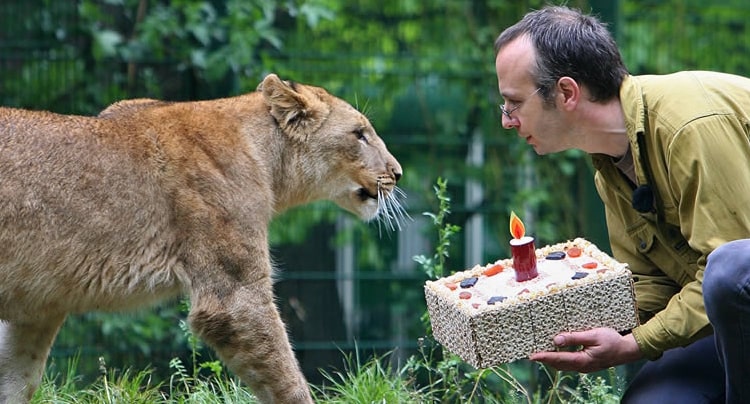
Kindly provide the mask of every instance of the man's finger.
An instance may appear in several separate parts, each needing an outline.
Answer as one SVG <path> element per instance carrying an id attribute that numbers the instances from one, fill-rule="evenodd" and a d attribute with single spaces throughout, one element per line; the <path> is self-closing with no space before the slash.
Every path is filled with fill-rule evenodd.
<path id="1" fill-rule="evenodd" d="M 598 334 L 595 329 L 586 331 L 578 332 L 562 333 L 555 336 L 553 340 L 554 344 L 559 347 L 583 345 L 586 346 L 596 345 L 599 341 Z"/>
<path id="2" fill-rule="evenodd" d="M 578 351 L 573 352 L 540 352 L 532 354 L 529 358 L 530 360 L 544 363 L 553 367 L 556 369 L 565 371 L 570 370 L 578 370 L 585 366 L 587 361 L 591 359 L 585 353 Z"/>

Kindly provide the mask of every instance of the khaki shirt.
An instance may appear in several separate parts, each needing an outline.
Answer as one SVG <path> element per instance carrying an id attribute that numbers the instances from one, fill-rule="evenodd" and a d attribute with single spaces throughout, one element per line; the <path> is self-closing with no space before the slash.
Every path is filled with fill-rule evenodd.
<path id="1" fill-rule="evenodd" d="M 720 245 L 732 240 L 750 237 L 750 79 L 714 72 L 682 72 L 663 76 L 629 76 L 623 82 L 620 95 L 638 183 L 633 185 L 615 166 L 610 156 L 593 155 L 596 187 L 604 203 L 611 246 L 615 258 L 628 264 L 633 274 L 641 324 L 631 331 L 646 358 L 655 359 L 668 349 L 686 345 L 712 332 L 704 307 L 701 287 L 707 255 Z M 655 192 L 654 212 L 639 213 L 632 206 L 633 188 L 647 184 Z"/>

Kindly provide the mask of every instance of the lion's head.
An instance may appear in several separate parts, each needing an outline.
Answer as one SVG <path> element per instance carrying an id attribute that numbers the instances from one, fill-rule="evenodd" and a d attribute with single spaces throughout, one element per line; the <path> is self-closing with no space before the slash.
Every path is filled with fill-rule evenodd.
<path id="1" fill-rule="evenodd" d="M 275 74 L 269 74 L 258 87 L 280 131 L 290 139 L 295 149 L 303 151 L 288 159 L 305 159 L 293 162 L 302 172 L 298 174 L 322 186 L 307 190 L 310 195 L 298 197 L 302 199 L 328 199 L 365 220 L 379 219 L 390 228 L 399 227 L 404 218 L 408 216 L 400 201 L 404 194 L 396 185 L 402 174 L 402 169 L 398 161 L 391 154 L 367 118 L 348 103 L 330 94 L 322 88 L 280 80 Z"/>

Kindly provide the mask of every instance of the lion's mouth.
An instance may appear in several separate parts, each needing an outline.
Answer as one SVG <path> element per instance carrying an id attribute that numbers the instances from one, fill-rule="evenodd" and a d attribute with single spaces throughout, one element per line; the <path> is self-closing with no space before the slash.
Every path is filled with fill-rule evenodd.
<path id="1" fill-rule="evenodd" d="M 357 194 L 361 201 L 365 201 L 368 199 L 372 199 L 377 200 L 379 195 L 369 192 L 366 188 L 362 187 L 357 192 Z"/>
<path id="2" fill-rule="evenodd" d="M 377 219 L 379 230 L 382 223 L 388 230 L 401 230 L 404 223 L 411 219 L 403 204 L 403 200 L 406 196 L 404 192 L 394 185 L 386 187 L 379 181 L 374 193 L 364 186 L 357 188 L 354 194 L 362 204 L 359 208 L 359 214 L 367 220 Z M 374 204 L 368 201 L 371 200 L 375 200 Z M 374 206 L 375 210 L 371 210 Z"/>

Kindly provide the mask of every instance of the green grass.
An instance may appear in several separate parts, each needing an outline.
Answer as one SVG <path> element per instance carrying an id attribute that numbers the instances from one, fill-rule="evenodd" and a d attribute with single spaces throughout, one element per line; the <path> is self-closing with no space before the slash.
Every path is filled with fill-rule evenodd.
<path id="1" fill-rule="evenodd" d="M 372 357 L 364 363 L 360 362 L 359 352 L 354 357 L 346 356 L 344 371 L 331 373 L 322 371 L 325 381 L 324 386 L 314 386 L 313 391 L 316 402 L 322 402 L 334 404 L 363 403 L 414 403 L 425 402 L 426 393 L 424 389 L 415 386 L 409 378 L 404 377 L 403 370 L 393 370 L 385 358 Z"/>
<path id="2" fill-rule="evenodd" d="M 188 372 L 177 358 L 171 361 L 170 366 L 174 372 L 171 378 L 167 381 L 154 382 L 151 377 L 151 369 L 136 371 L 129 369 L 123 371 L 107 368 L 100 358 L 100 375 L 91 383 L 84 385 L 80 376 L 76 375 L 77 357 L 69 360 L 64 371 L 56 372 L 53 365 L 33 398 L 32 403 L 80 404 L 125 403 L 131 404 L 176 403 L 252 403 L 256 402 L 251 392 L 239 384 L 236 379 L 228 377 L 223 373 L 200 376 Z"/>
<path id="3" fill-rule="evenodd" d="M 440 361 L 428 360 L 419 355 L 413 356 L 405 365 L 395 368 L 390 365 L 389 356 L 370 356 L 363 360 L 358 353 L 353 356 L 344 356 L 344 370 L 329 373 L 321 371 L 325 382 L 311 388 L 315 402 L 336 404 L 407 403 L 501 403 L 505 404 L 588 403 L 614 404 L 619 402 L 623 382 L 613 369 L 596 376 L 551 371 L 541 367 L 547 388 L 531 391 L 518 365 L 509 365 L 481 370 L 472 369 L 450 354 Z M 84 384 L 76 374 L 77 358 L 68 361 L 64 370 L 56 371 L 53 364 L 31 403 L 77 403 L 135 403 L 257 403 L 250 391 L 213 362 L 203 363 L 188 370 L 177 358 L 169 362 L 173 373 L 169 380 L 154 382 L 150 368 L 139 371 L 111 369 L 101 362 L 101 373 L 93 382 Z"/>

